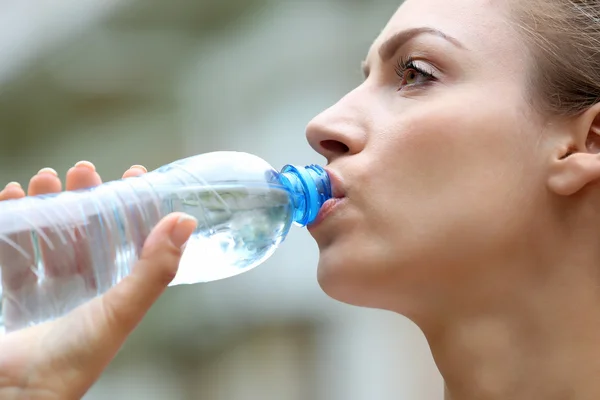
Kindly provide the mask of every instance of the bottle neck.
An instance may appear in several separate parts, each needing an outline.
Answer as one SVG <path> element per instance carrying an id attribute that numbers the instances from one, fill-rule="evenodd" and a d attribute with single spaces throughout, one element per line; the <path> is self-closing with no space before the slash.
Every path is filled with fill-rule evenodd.
<path id="1" fill-rule="evenodd" d="M 311 165 L 300 167 L 290 165 L 286 165 L 281 171 L 280 177 L 283 184 L 287 188 L 291 195 L 294 211 L 293 219 L 296 224 L 300 226 L 305 226 L 313 222 L 316 218 L 323 204 L 332 197 L 331 185 L 327 172 L 321 167 L 317 165 Z"/>

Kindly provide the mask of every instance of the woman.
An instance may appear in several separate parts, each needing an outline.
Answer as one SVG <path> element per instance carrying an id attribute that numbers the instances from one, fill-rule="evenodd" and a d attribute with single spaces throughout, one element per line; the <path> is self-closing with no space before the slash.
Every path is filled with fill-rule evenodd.
<path id="1" fill-rule="evenodd" d="M 326 219 L 309 229 L 320 247 L 319 282 L 325 292 L 335 299 L 355 305 L 393 310 L 412 319 L 423 331 L 446 383 L 448 399 L 600 399 L 600 309 L 600 191 L 596 183 L 600 174 L 600 0 L 406 0 L 372 46 L 364 64 L 366 81 L 310 123 L 306 134 L 311 145 L 327 158 L 339 202 Z M 97 301 L 87 304 L 64 319 L 9 335 L 0 341 L 0 397 L 6 393 L 30 393 L 32 398 L 76 398 L 87 390 L 173 275 L 178 257 L 175 245 L 187 239 L 195 221 L 183 219 L 176 241 L 166 239 L 179 217 L 170 216 L 157 227 L 146 244 L 145 253 L 135 273 Z M 85 162 L 68 173 L 67 190 L 100 183 L 100 176 Z M 32 179 L 28 192 L 35 194 L 60 190 L 59 178 L 45 170 Z M 24 196 L 22 189 L 11 185 L 0 194 L 3 199 Z M 34 349 L 52 341 L 52 352 L 41 355 Z M 127 175 L 144 173 L 136 166 Z"/>

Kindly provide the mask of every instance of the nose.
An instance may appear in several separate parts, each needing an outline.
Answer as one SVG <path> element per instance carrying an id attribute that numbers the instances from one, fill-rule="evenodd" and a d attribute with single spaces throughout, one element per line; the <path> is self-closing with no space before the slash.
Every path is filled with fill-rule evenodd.
<path id="1" fill-rule="evenodd" d="M 356 91 L 348 94 L 337 103 L 314 118 L 308 125 L 306 131 L 306 136 L 308 141 L 312 148 L 327 159 L 329 163 L 340 157 L 356 154 L 362 151 L 366 145 L 367 135 L 365 108 L 359 107 L 358 98 Z"/>

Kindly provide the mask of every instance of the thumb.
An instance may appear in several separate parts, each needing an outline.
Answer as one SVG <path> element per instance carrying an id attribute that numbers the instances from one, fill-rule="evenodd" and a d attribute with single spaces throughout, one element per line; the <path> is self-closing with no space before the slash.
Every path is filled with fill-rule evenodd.
<path id="1" fill-rule="evenodd" d="M 197 221 L 189 215 L 180 213 L 173 213 L 160 221 L 150 234 L 146 240 L 139 259 L 130 275 L 126 277 L 117 285 L 112 288 L 102 297 L 102 307 L 105 320 L 104 327 L 110 330 L 107 335 L 119 331 L 124 335 L 128 335 L 138 324 L 152 305 L 159 297 L 174 278 L 177 272 L 182 253 L 182 248 L 197 227 Z"/>
<path id="2" fill-rule="evenodd" d="M 117 353 L 129 335 L 135 328 L 175 276 L 182 253 L 182 248 L 198 225 L 193 217 L 180 213 L 173 213 L 161 220 L 152 231 L 146 240 L 140 258 L 129 275 L 103 295 L 80 307 L 61 319 L 54 321 L 53 338 L 58 335 L 69 338 L 67 348 L 63 350 L 68 356 L 63 360 L 68 363 L 78 365 L 84 379 L 80 383 L 83 390 L 87 389 Z"/>

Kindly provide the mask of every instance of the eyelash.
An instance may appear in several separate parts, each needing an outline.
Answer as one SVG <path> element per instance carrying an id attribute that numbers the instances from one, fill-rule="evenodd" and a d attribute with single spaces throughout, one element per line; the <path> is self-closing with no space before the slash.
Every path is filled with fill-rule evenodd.
<path id="1" fill-rule="evenodd" d="M 406 72 L 411 70 L 424 77 L 429 81 L 435 81 L 436 77 L 434 76 L 433 72 L 425 70 L 417 65 L 414 58 L 410 56 L 406 58 L 402 57 L 398 60 L 395 71 L 402 83 L 404 81 Z M 406 87 L 414 86 L 415 84 L 405 86 L 401 86 L 398 90 L 401 90 Z"/>

